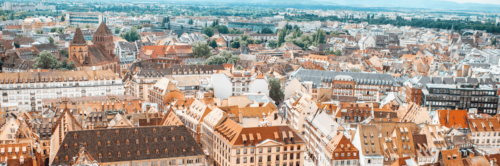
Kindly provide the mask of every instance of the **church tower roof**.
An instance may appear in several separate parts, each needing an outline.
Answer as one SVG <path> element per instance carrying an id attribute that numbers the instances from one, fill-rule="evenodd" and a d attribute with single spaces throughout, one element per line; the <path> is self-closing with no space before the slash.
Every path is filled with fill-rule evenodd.
<path id="1" fill-rule="evenodd" d="M 104 22 L 102 22 L 99 26 L 98 28 L 94 34 L 95 35 L 105 36 L 109 35 L 113 35 L 113 33 L 112 33 Z"/>
<path id="2" fill-rule="evenodd" d="M 86 41 L 85 40 L 82 32 L 80 28 L 77 28 L 74 35 L 73 39 L 72 44 L 79 44 L 86 45 Z"/>

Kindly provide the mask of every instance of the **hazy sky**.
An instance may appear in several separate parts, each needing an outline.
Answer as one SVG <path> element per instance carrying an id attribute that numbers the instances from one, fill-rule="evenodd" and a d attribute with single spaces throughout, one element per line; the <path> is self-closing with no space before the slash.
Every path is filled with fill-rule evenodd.
<path id="1" fill-rule="evenodd" d="M 448 0 L 446 1 L 451 1 L 461 3 L 475 3 L 490 4 L 500 4 L 500 0 Z"/>

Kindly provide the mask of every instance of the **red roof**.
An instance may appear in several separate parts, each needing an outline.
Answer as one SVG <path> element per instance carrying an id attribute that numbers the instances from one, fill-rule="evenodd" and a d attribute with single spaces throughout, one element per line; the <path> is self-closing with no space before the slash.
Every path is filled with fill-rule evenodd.
<path id="1" fill-rule="evenodd" d="M 469 128 L 469 126 L 467 122 L 467 110 L 437 110 L 439 117 L 440 124 L 446 127 L 451 128 L 456 128 L 454 129 L 463 128 Z"/>

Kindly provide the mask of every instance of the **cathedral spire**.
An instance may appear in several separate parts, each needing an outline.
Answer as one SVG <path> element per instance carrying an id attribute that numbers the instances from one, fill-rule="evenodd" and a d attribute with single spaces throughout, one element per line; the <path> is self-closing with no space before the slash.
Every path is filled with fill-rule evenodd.
<path id="1" fill-rule="evenodd" d="M 86 43 L 82 32 L 80 28 L 77 28 L 74 35 L 73 39 L 72 44 L 81 45 L 86 45 Z"/>

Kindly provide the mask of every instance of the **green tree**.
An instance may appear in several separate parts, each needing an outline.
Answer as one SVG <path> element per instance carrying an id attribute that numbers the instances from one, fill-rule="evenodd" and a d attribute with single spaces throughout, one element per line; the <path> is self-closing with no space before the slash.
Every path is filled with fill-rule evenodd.
<path id="1" fill-rule="evenodd" d="M 236 70 L 243 70 L 243 67 L 239 65 L 236 67 Z"/>
<path id="2" fill-rule="evenodd" d="M 241 39 L 237 38 L 232 42 L 231 42 L 230 46 L 232 47 L 230 48 L 239 48 L 240 46 L 240 40 Z"/>
<path id="3" fill-rule="evenodd" d="M 65 14 L 61 16 L 60 22 L 65 22 L 65 17 L 66 15 Z"/>
<path id="4" fill-rule="evenodd" d="M 70 61 L 67 66 L 67 69 L 70 70 L 74 70 L 76 67 L 76 65 L 74 61 Z"/>
<path id="5" fill-rule="evenodd" d="M 210 47 L 207 43 L 203 42 L 202 42 L 196 41 L 198 42 L 193 42 L 192 46 L 191 44 L 193 55 L 195 58 L 210 57 L 211 55 L 211 51 Z"/>
<path id="6" fill-rule="evenodd" d="M 261 34 L 273 34 L 274 33 L 269 27 L 265 27 L 261 30 Z"/>
<path id="7" fill-rule="evenodd" d="M 278 40 L 277 47 L 283 46 L 281 45 L 285 42 L 285 38 L 288 32 L 286 31 L 288 31 L 287 28 L 283 28 L 280 32 L 278 36 Z"/>
<path id="8" fill-rule="evenodd" d="M 14 42 L 15 49 L 16 48 L 20 48 L 20 44 L 19 44 L 16 42 Z"/>
<path id="9" fill-rule="evenodd" d="M 229 58 L 226 63 L 229 64 L 237 65 L 235 64 L 238 62 L 239 58 L 238 56 L 234 56 L 230 58 Z"/>
<path id="10" fill-rule="evenodd" d="M 189 19 L 188 23 L 189 25 L 193 25 L 194 23 L 195 22 L 191 19 Z"/>
<path id="11" fill-rule="evenodd" d="M 62 49 L 59 51 L 60 55 L 61 55 L 67 58 L 69 57 L 69 51 L 66 49 Z"/>
<path id="12" fill-rule="evenodd" d="M 342 54 L 343 53 L 339 50 L 337 50 L 334 52 L 335 56 L 341 56 Z"/>
<path id="13" fill-rule="evenodd" d="M 231 29 L 230 31 L 229 29 L 229 34 L 242 34 L 244 33 L 236 29 Z"/>
<path id="14" fill-rule="evenodd" d="M 245 35 L 240 35 L 241 40 L 244 41 L 248 40 L 250 37 L 249 36 L 244 34 Z"/>
<path id="15" fill-rule="evenodd" d="M 162 21 L 162 27 L 165 27 L 165 24 L 168 23 L 169 23 L 169 17 L 164 17 Z"/>
<path id="16" fill-rule="evenodd" d="M 66 58 L 65 57 L 62 61 L 58 62 L 55 68 L 59 70 L 61 70 L 65 69 L 68 63 L 68 59 Z"/>
<path id="17" fill-rule="evenodd" d="M 137 14 L 136 13 L 132 11 L 132 12 L 129 13 L 130 16 L 135 17 Z"/>
<path id="18" fill-rule="evenodd" d="M 219 65 L 227 62 L 225 58 L 221 56 L 217 55 L 216 56 L 212 56 L 207 59 L 206 62 L 207 65 Z"/>
<path id="19" fill-rule="evenodd" d="M 275 48 L 277 47 L 277 41 L 275 40 L 270 40 L 267 42 L 268 46 L 268 47 Z"/>
<path id="20" fill-rule="evenodd" d="M 203 33 L 210 37 L 212 37 L 214 34 L 214 29 L 211 27 L 207 27 L 203 29 Z"/>
<path id="21" fill-rule="evenodd" d="M 19 19 L 25 19 L 27 16 L 27 12 L 25 11 L 21 11 L 17 12 L 14 16 L 14 18 Z"/>
<path id="22" fill-rule="evenodd" d="M 492 38 L 491 43 L 491 45 L 494 45 L 492 46 L 496 45 L 496 38 Z"/>
<path id="23" fill-rule="evenodd" d="M 55 69 L 59 63 L 55 56 L 54 56 L 49 52 L 45 50 L 43 51 L 42 51 L 34 61 L 35 62 L 33 66 L 34 69 Z"/>
<path id="24" fill-rule="evenodd" d="M 119 34 L 120 32 L 120 28 L 119 27 L 115 27 L 115 34 Z"/>
<path id="25" fill-rule="evenodd" d="M 281 87 L 281 82 L 278 78 L 272 77 L 268 77 L 268 78 L 269 85 L 271 88 L 269 92 L 269 96 L 276 102 L 281 102 L 283 100 L 284 96 L 284 92 Z"/>
<path id="26" fill-rule="evenodd" d="M 43 30 L 39 29 L 40 30 L 36 30 L 36 34 L 43 34 Z"/>
<path id="27" fill-rule="evenodd" d="M 57 28 L 51 28 L 50 32 L 53 33 L 55 33 L 57 30 Z"/>
<path id="28" fill-rule="evenodd" d="M 85 27 L 88 29 L 89 27 L 90 29 L 90 25 L 87 24 Z"/>
<path id="29" fill-rule="evenodd" d="M 48 37 L 50 38 L 48 39 L 51 44 L 53 44 L 54 43 L 54 39 L 52 37 Z"/>
<path id="30" fill-rule="evenodd" d="M 58 28 L 57 31 L 58 34 L 64 34 L 64 28 Z"/>
<path id="31" fill-rule="evenodd" d="M 340 33 L 336 31 L 334 31 L 329 34 L 333 35 L 337 36 L 341 34 Z"/>
<path id="32" fill-rule="evenodd" d="M 125 33 L 120 34 L 121 37 L 129 42 L 133 42 L 140 39 L 141 38 L 139 33 L 138 33 L 136 28 L 134 27 L 133 27 Z"/>
<path id="33" fill-rule="evenodd" d="M 352 68 L 348 71 L 351 72 L 361 72 L 361 69 L 357 68 Z"/>
<path id="34" fill-rule="evenodd" d="M 229 31 L 227 27 L 228 26 L 222 25 L 217 25 L 212 28 L 217 29 L 220 34 L 225 34 L 229 33 Z"/>
<path id="35" fill-rule="evenodd" d="M 215 40 L 212 40 L 208 43 L 210 47 L 214 48 L 218 47 L 218 46 Z"/>
<path id="36" fill-rule="evenodd" d="M 226 60 L 226 61 L 230 59 L 232 56 L 233 58 L 233 53 L 234 52 L 225 50 L 221 52 L 220 51 L 220 56 L 224 57 Z"/>
<path id="37" fill-rule="evenodd" d="M 214 20 L 211 26 L 211 27 L 215 27 L 215 26 L 219 25 L 219 23 L 217 19 L 215 20 Z"/>

